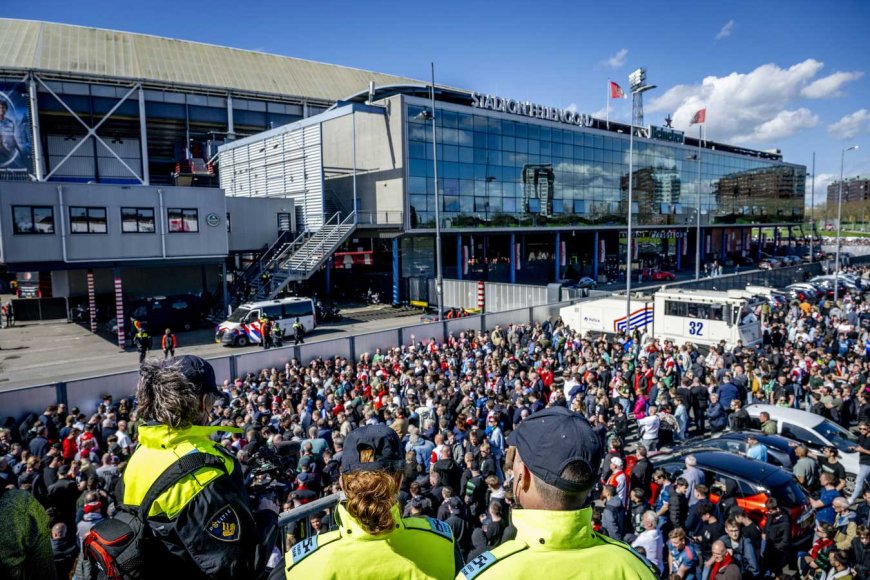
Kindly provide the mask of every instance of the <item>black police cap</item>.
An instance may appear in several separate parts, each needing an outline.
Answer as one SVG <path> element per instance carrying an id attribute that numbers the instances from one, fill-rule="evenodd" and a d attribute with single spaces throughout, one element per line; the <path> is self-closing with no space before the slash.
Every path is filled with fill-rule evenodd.
<path id="1" fill-rule="evenodd" d="M 221 396 L 222 394 L 217 387 L 215 373 L 213 367 L 205 360 L 197 356 L 191 355 L 184 355 L 179 357 L 175 357 L 161 361 L 162 368 L 174 367 L 178 369 L 190 382 L 196 386 L 199 395 L 211 394 Z"/>
<path id="2" fill-rule="evenodd" d="M 541 411 L 529 417 L 518 426 L 507 438 L 508 444 L 516 447 L 523 462 L 535 476 L 561 490 L 571 492 L 580 492 L 588 490 L 593 482 L 579 483 L 563 479 L 560 474 L 569 464 L 580 461 L 584 462 L 593 474 L 598 472 L 602 458 L 602 450 L 597 436 L 585 417 L 560 406 L 555 406 Z"/>
<path id="3" fill-rule="evenodd" d="M 385 425 L 377 424 L 360 427 L 350 432 L 344 443 L 341 465 L 341 473 L 351 473 L 357 471 L 399 471 L 404 469 L 404 460 L 400 440 L 396 432 Z M 365 448 L 372 449 L 374 456 L 372 461 L 364 462 L 360 459 L 360 452 Z"/>

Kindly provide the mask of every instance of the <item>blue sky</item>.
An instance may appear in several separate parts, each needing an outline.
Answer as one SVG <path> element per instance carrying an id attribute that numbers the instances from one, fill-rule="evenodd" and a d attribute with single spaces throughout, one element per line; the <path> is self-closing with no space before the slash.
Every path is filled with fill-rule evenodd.
<path id="1" fill-rule="evenodd" d="M 438 83 L 561 107 L 572 106 L 583 113 L 603 113 L 608 78 L 627 86 L 627 75 L 637 66 L 647 66 L 649 82 L 659 85 L 645 99 L 646 122 L 661 125 L 666 114 L 672 114 L 677 128 L 686 129 L 692 111 L 707 106 L 707 138 L 757 148 L 781 148 L 786 160 L 810 166 L 813 150 L 816 154 L 816 200 L 824 199 L 824 186 L 839 175 L 841 149 L 858 143 L 860 149 L 846 154 L 845 175 L 870 174 L 870 2 L 863 0 L 733 0 L 729 2 L 648 1 L 598 2 L 537 1 L 389 2 L 381 0 L 301 2 L 297 0 L 187 3 L 152 0 L 134 5 L 123 1 L 35 1 L 3 4 L 1 16 L 53 21 L 159 35 L 310 59 L 427 80 L 430 60 L 435 62 Z M 612 101 L 611 118 L 629 120 L 631 100 Z"/>

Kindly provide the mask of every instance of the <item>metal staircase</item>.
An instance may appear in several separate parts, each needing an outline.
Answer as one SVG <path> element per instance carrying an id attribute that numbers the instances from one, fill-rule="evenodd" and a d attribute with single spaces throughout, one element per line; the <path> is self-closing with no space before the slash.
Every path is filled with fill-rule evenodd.
<path id="1" fill-rule="evenodd" d="M 308 280 L 323 264 L 348 238 L 356 228 L 356 214 L 352 211 L 343 220 L 340 212 L 335 212 L 323 225 L 319 230 L 313 233 L 305 231 L 293 240 L 282 244 L 280 250 L 273 253 L 269 259 L 262 264 L 261 272 L 267 272 L 271 275 L 265 281 L 262 275 L 257 276 L 251 283 L 254 290 L 253 300 L 263 300 L 275 298 L 290 282 Z"/>

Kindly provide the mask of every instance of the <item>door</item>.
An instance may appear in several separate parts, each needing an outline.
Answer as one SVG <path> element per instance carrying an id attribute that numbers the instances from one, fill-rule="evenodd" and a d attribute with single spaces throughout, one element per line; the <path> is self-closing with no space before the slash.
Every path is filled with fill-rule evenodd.
<path id="1" fill-rule="evenodd" d="M 278 232 L 284 232 L 292 230 L 292 222 L 291 215 L 292 214 L 288 213 L 281 212 L 277 214 L 277 220 Z"/>

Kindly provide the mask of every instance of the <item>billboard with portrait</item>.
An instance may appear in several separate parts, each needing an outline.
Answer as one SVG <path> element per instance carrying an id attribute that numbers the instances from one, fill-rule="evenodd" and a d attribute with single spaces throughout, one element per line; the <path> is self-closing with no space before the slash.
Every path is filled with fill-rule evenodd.
<path id="1" fill-rule="evenodd" d="M 7 179 L 26 179 L 29 174 L 33 173 L 32 138 L 29 99 L 27 87 L 24 83 L 0 83 L 0 180 Z"/>

